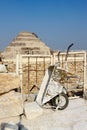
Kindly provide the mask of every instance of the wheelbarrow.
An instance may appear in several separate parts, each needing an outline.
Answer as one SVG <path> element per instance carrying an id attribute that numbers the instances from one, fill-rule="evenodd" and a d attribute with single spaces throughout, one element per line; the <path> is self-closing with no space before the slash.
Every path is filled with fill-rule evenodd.
<path id="1" fill-rule="evenodd" d="M 60 78 L 60 72 L 59 74 L 60 70 L 58 73 L 58 69 L 59 70 L 62 68 L 55 66 L 57 65 L 51 65 L 53 66 L 49 66 L 48 69 L 47 69 L 41 85 L 39 92 L 36 98 L 36 102 L 42 107 L 47 106 L 45 105 L 49 106 L 47 105 L 48 103 L 50 107 L 56 109 L 62 110 L 66 108 L 68 106 L 69 100 L 67 95 L 67 91 L 63 85 L 59 82 Z"/>

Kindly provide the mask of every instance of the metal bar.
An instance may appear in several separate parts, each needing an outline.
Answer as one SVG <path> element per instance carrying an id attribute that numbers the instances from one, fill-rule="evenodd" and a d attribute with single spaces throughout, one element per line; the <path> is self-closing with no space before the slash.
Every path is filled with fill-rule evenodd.
<path id="1" fill-rule="evenodd" d="M 51 66 L 53 63 L 53 56 L 51 54 L 50 61 Z"/>
<path id="2" fill-rule="evenodd" d="M 74 54 L 74 60 L 75 70 L 75 74 L 76 72 L 76 54 Z"/>
<path id="3" fill-rule="evenodd" d="M 45 57 L 43 58 L 44 70 L 44 76 L 45 74 Z"/>
<path id="4" fill-rule="evenodd" d="M 84 57 L 84 94 L 87 90 L 87 54 L 85 52 Z"/>
<path id="5" fill-rule="evenodd" d="M 47 57 L 51 57 L 51 55 L 32 55 L 28 54 L 30 55 L 22 55 L 22 57 L 41 57 L 39 58 Z"/>
<path id="6" fill-rule="evenodd" d="M 62 69 L 63 67 L 63 55 L 61 55 L 62 57 L 62 64 L 61 62 L 62 65 Z"/>
<path id="7" fill-rule="evenodd" d="M 29 79 L 30 81 L 29 77 L 31 77 L 29 75 L 30 71 L 29 70 L 30 58 L 28 56 L 28 95 L 30 93 L 29 86 Z"/>
<path id="8" fill-rule="evenodd" d="M 19 72 L 19 54 L 17 54 L 16 59 L 16 73 L 18 76 Z"/>
<path id="9" fill-rule="evenodd" d="M 70 51 L 72 52 L 68 52 L 71 54 L 83 54 L 87 51 Z M 66 52 L 61 52 L 61 56 L 63 54 L 66 54 Z"/>
<path id="10" fill-rule="evenodd" d="M 66 63 L 67 61 L 67 60 L 70 49 L 74 44 L 73 43 L 68 46 L 65 58 Z"/>
<path id="11" fill-rule="evenodd" d="M 36 59 L 36 85 L 37 83 L 37 57 Z"/>
<path id="12" fill-rule="evenodd" d="M 20 63 L 19 66 L 20 68 L 19 69 L 20 81 L 21 93 L 22 95 L 23 93 L 23 74 L 22 63 L 22 59 L 21 55 L 19 55 L 19 59 Z"/>

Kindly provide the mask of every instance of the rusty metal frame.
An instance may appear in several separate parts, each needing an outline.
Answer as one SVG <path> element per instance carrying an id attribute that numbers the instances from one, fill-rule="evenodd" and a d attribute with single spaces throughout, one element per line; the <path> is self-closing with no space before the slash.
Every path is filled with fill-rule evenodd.
<path id="1" fill-rule="evenodd" d="M 28 69 L 28 76 L 27 79 L 28 79 L 28 86 L 27 85 L 28 93 L 30 93 L 30 90 L 31 88 L 29 87 L 30 86 L 30 73 L 31 71 L 35 71 L 36 72 L 36 79 L 35 81 L 37 85 L 37 73 L 38 73 L 38 71 L 43 71 L 44 74 L 45 74 L 45 70 L 46 70 L 45 62 L 47 61 L 45 60 L 46 58 L 50 58 L 49 60 L 50 60 L 50 64 L 52 64 L 52 59 L 51 58 L 53 57 L 51 55 L 44 55 L 44 56 L 43 55 L 21 55 L 21 61 L 19 61 L 19 63 L 21 63 L 21 65 L 22 67 L 21 67 L 21 71 L 22 71 L 22 77 L 23 77 L 23 69 L 26 69 L 27 68 Z M 36 69 L 30 69 L 30 60 L 32 58 L 32 59 L 35 58 L 37 60 L 35 62 L 36 67 L 35 67 Z M 42 58 L 43 59 L 43 68 L 39 70 L 37 67 L 37 64 L 38 64 L 38 58 Z M 26 58 L 27 60 L 26 60 L 27 61 L 27 66 L 26 67 L 23 67 L 23 65 L 22 65 L 23 63 L 22 62 L 23 62 L 23 58 Z M 17 66 L 18 66 L 18 62 L 17 62 Z M 23 79 L 21 79 L 22 81 L 23 82 Z M 18 56 L 17 56 L 17 59 L 18 59 Z M 20 57 L 20 56 L 19 57 Z M 22 61 L 22 62 L 21 62 Z M 23 83 L 22 83 L 23 84 Z M 22 87 L 21 88 L 22 88 Z"/>

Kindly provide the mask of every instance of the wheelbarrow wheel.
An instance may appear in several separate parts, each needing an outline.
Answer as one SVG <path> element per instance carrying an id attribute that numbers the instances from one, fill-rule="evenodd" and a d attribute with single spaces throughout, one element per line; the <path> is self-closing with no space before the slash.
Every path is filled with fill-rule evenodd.
<path id="1" fill-rule="evenodd" d="M 68 106 L 69 100 L 66 94 L 64 93 L 62 93 L 58 95 L 52 99 L 52 104 L 56 109 L 58 107 L 59 110 L 63 110 L 64 109 Z"/>

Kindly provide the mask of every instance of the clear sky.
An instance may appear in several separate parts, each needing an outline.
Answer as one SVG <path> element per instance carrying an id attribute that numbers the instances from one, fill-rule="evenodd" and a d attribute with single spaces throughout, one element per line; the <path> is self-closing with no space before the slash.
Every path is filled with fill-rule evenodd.
<path id="1" fill-rule="evenodd" d="M 32 32 L 36 33 L 42 41 L 43 41 L 51 48 L 57 50 L 66 50 L 67 46 L 73 42 L 75 45 L 71 48 L 74 50 L 87 50 L 87 0 L 0 0 L 0 50 L 3 50 L 21 31 L 25 31 Z"/>

